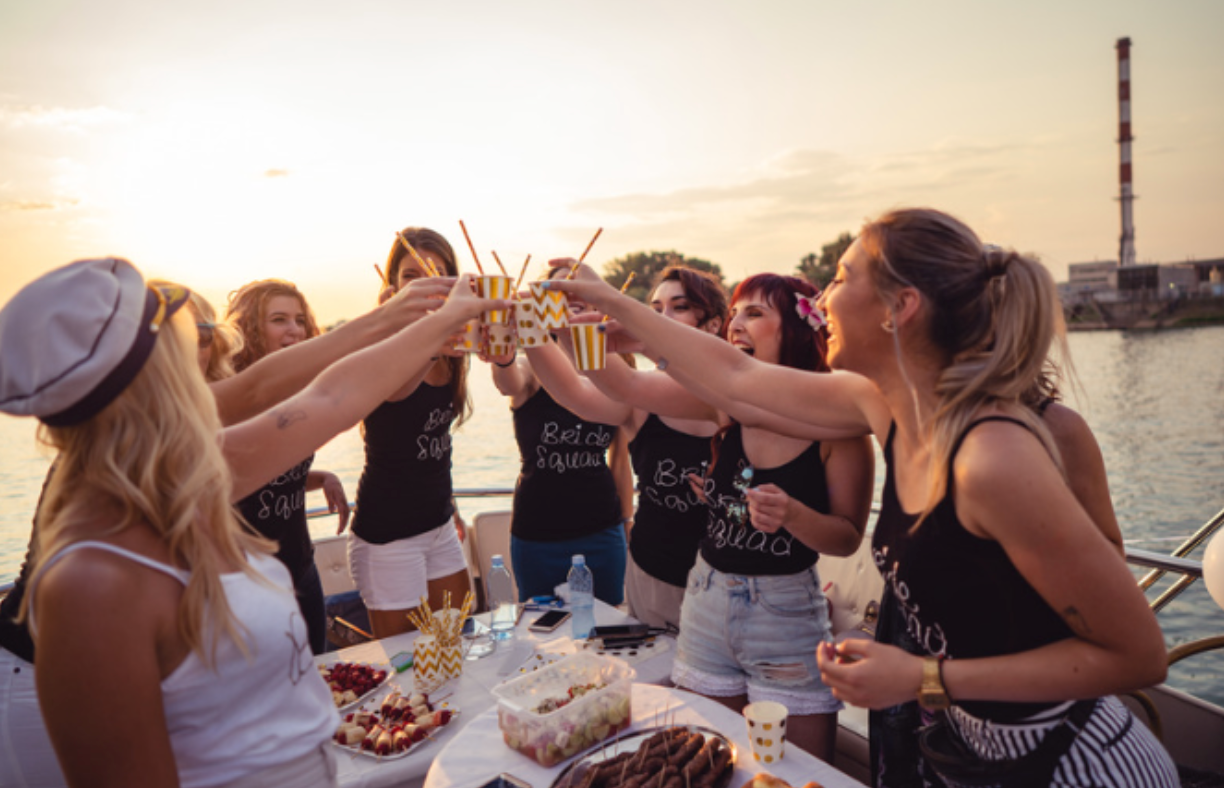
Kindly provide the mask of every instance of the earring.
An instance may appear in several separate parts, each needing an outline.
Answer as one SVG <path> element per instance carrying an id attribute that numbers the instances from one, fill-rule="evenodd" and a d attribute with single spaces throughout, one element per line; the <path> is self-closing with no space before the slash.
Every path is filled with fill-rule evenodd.
<path id="1" fill-rule="evenodd" d="M 894 333 L 895 329 L 894 325 L 891 319 L 884 321 L 881 325 L 882 329 L 889 333 Z"/>

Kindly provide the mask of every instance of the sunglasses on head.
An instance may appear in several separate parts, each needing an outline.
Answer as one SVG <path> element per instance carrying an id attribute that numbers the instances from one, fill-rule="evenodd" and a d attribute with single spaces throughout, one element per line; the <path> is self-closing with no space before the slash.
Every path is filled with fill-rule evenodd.
<path id="1" fill-rule="evenodd" d="M 196 324 L 198 335 L 198 347 L 202 350 L 210 348 L 214 338 L 216 324 L 212 323 L 199 322 Z"/>

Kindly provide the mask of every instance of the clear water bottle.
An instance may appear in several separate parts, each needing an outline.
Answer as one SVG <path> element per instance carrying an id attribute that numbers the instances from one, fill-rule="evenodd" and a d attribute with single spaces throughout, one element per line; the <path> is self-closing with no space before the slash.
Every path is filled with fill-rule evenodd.
<path id="1" fill-rule="evenodd" d="M 591 570 L 587 567 L 583 554 L 575 554 L 572 558 L 572 565 L 567 577 L 570 598 L 569 599 L 572 615 L 572 638 L 577 639 L 586 639 L 595 625 L 593 587 L 593 576 Z"/>
<path id="2" fill-rule="evenodd" d="M 491 561 L 491 567 L 487 585 L 489 596 L 489 607 L 492 612 L 491 621 L 492 634 L 495 640 L 508 640 L 514 638 L 518 617 L 518 603 L 510 573 L 505 566 L 502 555 L 493 555 Z"/>

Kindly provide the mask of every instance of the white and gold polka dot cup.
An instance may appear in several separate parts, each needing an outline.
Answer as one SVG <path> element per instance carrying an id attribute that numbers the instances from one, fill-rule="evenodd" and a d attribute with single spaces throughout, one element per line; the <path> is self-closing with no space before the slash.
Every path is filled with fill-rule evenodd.
<path id="1" fill-rule="evenodd" d="M 492 357 L 497 357 L 509 355 L 514 351 L 516 344 L 515 327 L 513 322 L 508 325 L 492 324 L 488 326 L 488 354 Z"/>
<path id="2" fill-rule="evenodd" d="M 516 304 L 514 312 L 518 347 L 524 349 L 540 347 L 548 343 L 549 339 L 549 331 L 545 326 L 537 310 L 531 301 L 524 299 Z"/>
<path id="3" fill-rule="evenodd" d="M 467 322 L 464 327 L 461 335 L 457 338 L 452 346 L 454 350 L 469 353 L 477 353 L 480 349 L 481 337 L 480 322 L 477 318 Z"/>
<path id="4" fill-rule="evenodd" d="M 750 746 L 754 759 L 763 764 L 771 764 L 782 760 L 786 735 L 787 707 L 780 703 L 769 701 L 753 702 L 744 707 L 743 712 L 747 725 Z"/>

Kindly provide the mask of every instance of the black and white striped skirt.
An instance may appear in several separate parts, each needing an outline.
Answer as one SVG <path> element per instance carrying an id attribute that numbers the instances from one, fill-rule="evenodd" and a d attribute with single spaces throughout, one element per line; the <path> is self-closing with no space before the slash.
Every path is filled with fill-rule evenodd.
<path id="1" fill-rule="evenodd" d="M 1167 752 L 1146 727 L 1114 696 L 1099 700 L 1089 720 L 1068 751 L 1059 761 L 1053 776 L 1052 786 L 1144 787 L 1177 788 L 1180 784 L 1176 768 Z M 1002 724 L 972 716 L 954 705 L 947 716 L 966 745 L 984 760 L 1017 759 L 1033 751 L 1049 731 L 1061 723 L 1072 704 L 1068 702 L 1019 723 Z"/>

